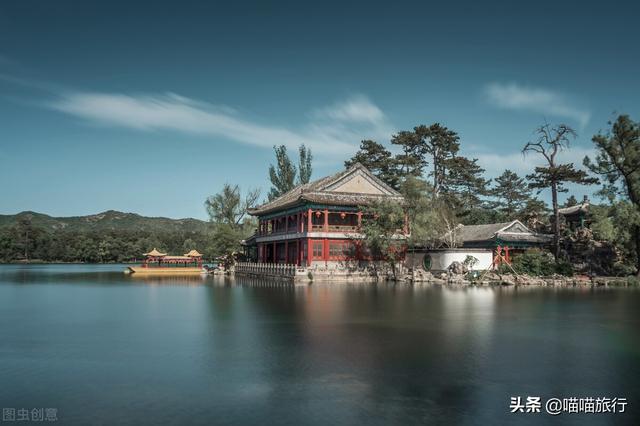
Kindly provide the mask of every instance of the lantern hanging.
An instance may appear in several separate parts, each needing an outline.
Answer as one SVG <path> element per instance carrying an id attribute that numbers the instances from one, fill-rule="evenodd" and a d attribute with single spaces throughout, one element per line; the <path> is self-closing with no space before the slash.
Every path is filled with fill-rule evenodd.
<path id="1" fill-rule="evenodd" d="M 346 215 L 346 213 L 342 212 L 340 215 L 341 219 L 345 219 Z"/>
<path id="2" fill-rule="evenodd" d="M 319 211 L 316 211 L 315 213 L 317 218 L 318 216 L 318 219 L 321 215 L 321 212 Z"/>

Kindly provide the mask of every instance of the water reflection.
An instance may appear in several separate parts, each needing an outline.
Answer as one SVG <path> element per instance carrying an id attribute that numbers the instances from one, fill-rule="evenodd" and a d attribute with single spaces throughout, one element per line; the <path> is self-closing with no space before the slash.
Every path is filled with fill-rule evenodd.
<path id="1" fill-rule="evenodd" d="M 58 406 L 65 424 L 110 423 L 136 424 L 144 412 L 143 423 L 172 424 L 509 424 L 508 403 L 511 395 L 568 396 L 622 396 L 638 401 L 640 371 L 640 294 L 632 289 L 581 289 L 416 287 L 387 284 L 320 284 L 295 286 L 274 282 L 224 277 L 149 277 L 133 279 L 116 266 L 105 268 L 76 267 L 0 268 L 0 402 L 6 406 Z M 528 424 L 631 424 L 639 419 L 633 412 L 626 417 L 524 417 Z"/>

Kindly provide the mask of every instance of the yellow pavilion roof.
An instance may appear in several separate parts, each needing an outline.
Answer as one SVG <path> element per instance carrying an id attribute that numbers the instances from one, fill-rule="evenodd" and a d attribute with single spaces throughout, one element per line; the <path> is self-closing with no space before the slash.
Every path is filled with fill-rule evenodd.
<path id="1" fill-rule="evenodd" d="M 153 256 L 157 257 L 166 256 L 166 253 L 162 253 L 160 252 L 155 248 L 153 248 L 153 250 L 147 253 L 144 253 L 145 256 Z"/>
<path id="2" fill-rule="evenodd" d="M 202 257 L 202 254 L 197 251 L 198 250 L 193 249 L 192 250 L 185 254 L 184 255 L 184 256 L 191 257 Z"/>

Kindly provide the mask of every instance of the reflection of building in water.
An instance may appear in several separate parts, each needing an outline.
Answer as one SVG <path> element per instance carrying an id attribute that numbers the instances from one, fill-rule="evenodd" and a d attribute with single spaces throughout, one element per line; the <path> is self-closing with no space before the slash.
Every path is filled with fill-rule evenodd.
<path id="1" fill-rule="evenodd" d="M 376 201 L 387 200 L 402 203 L 402 196 L 375 176 L 361 164 L 357 163 L 345 171 L 299 186 L 271 201 L 251 210 L 250 214 L 258 217 L 259 225 L 256 234 L 244 242 L 246 253 L 253 261 L 260 263 L 286 263 L 301 266 L 332 266 L 339 267 L 347 260 L 367 260 L 369 257 L 358 241 L 362 238 L 360 230 L 363 212 L 361 207 Z M 399 231 L 399 235 L 407 234 L 408 230 L 406 222 L 404 229 Z"/>
<path id="2" fill-rule="evenodd" d="M 203 284 L 207 281 L 207 275 L 171 275 L 165 274 L 161 275 L 135 274 L 130 274 L 129 277 L 135 282 L 153 285 L 184 286 L 199 286 Z"/>

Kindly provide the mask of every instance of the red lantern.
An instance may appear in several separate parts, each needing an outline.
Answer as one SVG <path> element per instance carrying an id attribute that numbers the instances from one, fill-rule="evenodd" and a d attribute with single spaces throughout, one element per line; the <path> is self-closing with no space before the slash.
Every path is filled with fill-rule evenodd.
<path id="1" fill-rule="evenodd" d="M 340 215 L 341 219 L 345 219 L 346 215 L 346 213 L 342 212 Z"/>
<path id="2" fill-rule="evenodd" d="M 321 215 L 321 212 L 319 211 L 316 211 L 315 213 L 317 218 L 318 216 L 318 219 Z"/>

